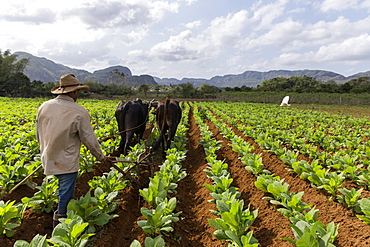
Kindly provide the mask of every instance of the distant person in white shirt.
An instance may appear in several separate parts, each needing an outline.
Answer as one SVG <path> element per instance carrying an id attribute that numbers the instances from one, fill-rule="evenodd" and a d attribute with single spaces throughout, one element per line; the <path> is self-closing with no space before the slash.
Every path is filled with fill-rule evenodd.
<path id="1" fill-rule="evenodd" d="M 281 104 L 279 105 L 282 106 L 290 106 L 289 102 L 288 104 L 289 100 L 289 96 L 285 96 L 283 99 Z"/>
<path id="2" fill-rule="evenodd" d="M 39 107 L 36 122 L 36 133 L 37 139 L 40 145 L 41 159 L 45 175 L 54 175 L 59 179 L 58 200 L 58 207 L 53 218 L 53 228 L 58 224 L 60 218 L 65 218 L 69 201 L 74 198 L 74 194 L 79 167 L 79 160 L 81 143 L 85 145 L 100 162 L 112 162 L 108 157 L 103 154 L 98 141 L 91 126 L 89 112 L 84 108 L 76 103 L 80 90 L 87 90 L 90 88 L 86 85 L 82 85 L 73 74 L 67 74 L 60 77 L 60 85 L 51 89 L 52 93 L 58 95 L 56 98 L 45 102 Z"/>

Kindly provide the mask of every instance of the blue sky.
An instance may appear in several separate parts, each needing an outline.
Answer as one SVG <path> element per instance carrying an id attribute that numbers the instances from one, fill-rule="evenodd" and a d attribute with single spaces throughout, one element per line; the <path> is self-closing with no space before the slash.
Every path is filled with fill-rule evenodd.
<path id="1" fill-rule="evenodd" d="M 61 1 L 39 0 L 0 0 L 0 50 L 23 51 L 70 67 L 92 71 L 116 65 L 127 66 L 134 75 L 147 74 L 162 78 L 210 78 L 217 75 L 238 74 L 251 70 L 255 71 L 315 69 L 329 70 L 346 76 L 370 70 L 370 0 L 325 0 L 321 1 L 297 0 L 258 1 L 236 0 L 180 0 L 174 1 L 126 0 L 67 0 Z"/>

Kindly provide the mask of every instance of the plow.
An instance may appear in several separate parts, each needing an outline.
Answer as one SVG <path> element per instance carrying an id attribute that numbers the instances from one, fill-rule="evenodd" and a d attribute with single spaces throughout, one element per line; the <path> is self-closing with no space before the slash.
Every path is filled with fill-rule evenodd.
<path id="1" fill-rule="evenodd" d="M 136 161 L 135 162 L 131 161 L 117 160 L 112 160 L 112 166 L 118 171 L 130 180 L 132 184 L 135 184 L 139 186 L 139 188 L 143 188 L 144 186 L 143 182 L 139 179 L 134 178 L 130 173 L 133 169 L 136 169 L 136 172 L 139 177 L 141 173 L 141 171 L 146 170 L 149 172 L 149 176 L 152 176 L 154 172 L 154 163 L 143 161 L 146 159 L 152 154 L 151 152 L 147 151 L 147 147 L 144 152 L 139 154 Z M 117 163 L 127 163 L 134 164 L 131 166 L 126 170 L 125 171 L 121 169 L 121 168 L 117 166 Z M 146 167 L 146 169 L 142 168 Z"/>

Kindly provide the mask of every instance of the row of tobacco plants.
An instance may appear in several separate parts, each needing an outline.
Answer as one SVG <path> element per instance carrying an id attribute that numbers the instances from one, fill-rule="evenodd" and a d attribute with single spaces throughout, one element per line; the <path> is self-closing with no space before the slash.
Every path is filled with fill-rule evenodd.
<path id="1" fill-rule="evenodd" d="M 168 236 L 174 231 L 173 223 L 179 221 L 181 212 L 176 212 L 177 199 L 173 196 L 176 194 L 177 183 L 186 176 L 186 172 L 182 167 L 181 163 L 185 159 L 187 151 L 186 146 L 187 139 L 186 137 L 188 112 L 188 108 L 183 111 L 182 119 L 179 125 L 174 139 L 171 144 L 171 148 L 166 150 L 166 158 L 159 168 L 159 169 L 150 180 L 148 187 L 140 190 L 140 194 L 150 207 L 151 208 L 142 207 L 140 211 L 145 220 L 141 220 L 137 222 L 144 232 L 149 236 L 145 238 L 144 245 L 146 247 L 161 247 L 166 245 L 163 235 Z M 141 247 L 139 240 L 134 240 L 129 247 Z"/>
<path id="2" fill-rule="evenodd" d="M 215 203 L 217 210 L 210 211 L 219 218 L 213 219 L 208 219 L 209 224 L 216 229 L 213 234 L 217 239 L 225 241 L 231 242 L 230 246 L 237 246 L 241 247 L 245 246 L 256 247 L 259 245 L 258 240 L 253 237 L 253 231 L 249 230 L 249 229 L 258 215 L 258 210 L 251 211 L 249 206 L 245 208 L 243 200 L 238 199 L 241 195 L 237 187 L 230 187 L 233 180 L 228 170 L 228 164 L 221 160 L 218 160 L 216 152 L 221 148 L 220 142 L 213 138 L 213 134 L 203 120 L 199 112 L 197 107 L 194 107 L 194 117 L 201 132 L 201 140 L 200 142 L 203 146 L 206 155 L 207 167 L 204 171 L 207 175 L 207 176 L 213 180 L 213 185 L 205 184 L 213 198 L 209 203 Z M 207 114 L 203 112 L 202 114 Z"/>

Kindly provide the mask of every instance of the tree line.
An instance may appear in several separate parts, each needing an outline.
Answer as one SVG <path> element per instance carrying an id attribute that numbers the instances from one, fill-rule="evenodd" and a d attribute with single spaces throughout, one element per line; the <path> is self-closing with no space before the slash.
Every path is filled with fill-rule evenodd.
<path id="1" fill-rule="evenodd" d="M 177 85 L 161 85 L 151 86 L 144 84 L 134 87 L 125 86 L 115 83 L 110 83 L 106 85 L 91 81 L 83 82 L 90 87 L 88 92 L 82 94 L 82 96 L 89 97 L 110 97 L 114 96 L 131 97 L 138 96 L 146 98 L 156 96 L 171 97 L 191 99 L 207 99 L 225 97 L 225 95 L 239 95 L 244 92 L 257 92 L 255 93 L 270 92 L 303 93 L 325 93 L 358 94 L 370 91 L 370 77 L 360 77 L 339 85 L 333 81 L 325 82 L 321 82 L 311 77 L 304 76 L 296 77 L 283 78 L 279 77 L 264 81 L 255 88 L 245 86 L 230 88 L 232 87 L 219 88 L 215 86 L 204 84 L 198 87 L 189 82 Z M 51 97 L 50 89 L 58 84 L 54 82 L 44 82 L 36 80 L 31 81 L 23 72 L 29 61 L 25 58 L 18 60 L 16 55 L 11 54 L 9 50 L 2 52 L 0 51 L 0 96 L 17 97 Z"/>

